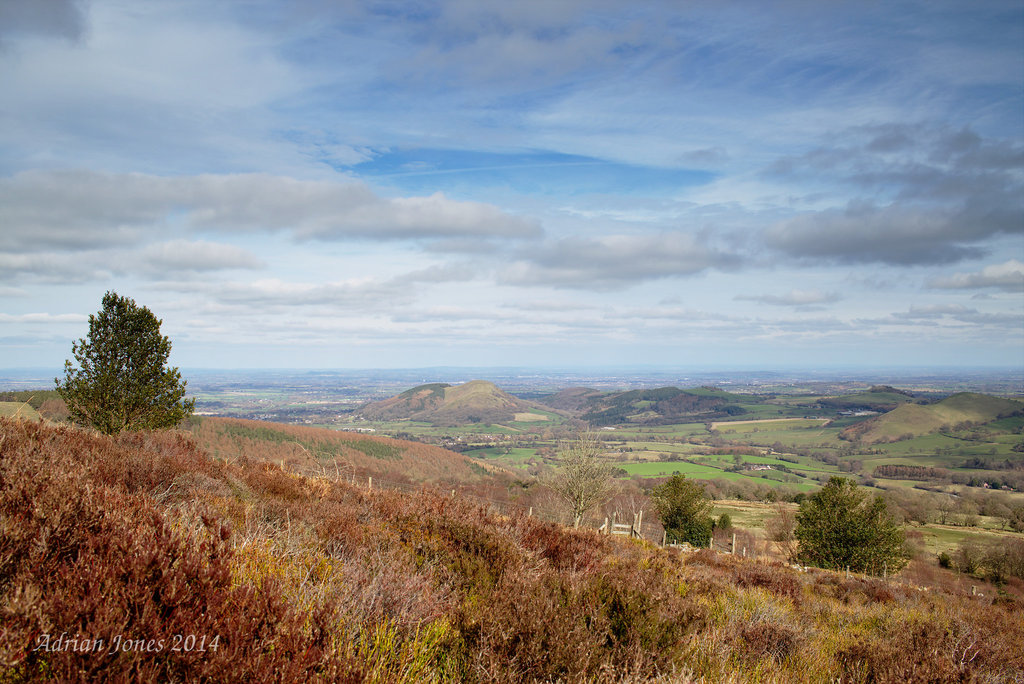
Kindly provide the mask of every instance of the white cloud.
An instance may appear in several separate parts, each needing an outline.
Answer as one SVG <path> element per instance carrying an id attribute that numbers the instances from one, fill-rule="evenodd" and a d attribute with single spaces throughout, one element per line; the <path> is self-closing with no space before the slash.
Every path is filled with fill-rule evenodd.
<path id="1" fill-rule="evenodd" d="M 985 266 L 980 271 L 971 273 L 957 273 L 948 277 L 932 279 L 927 285 L 936 289 L 975 289 L 992 288 L 1010 292 L 1017 292 L 1024 291 L 1024 263 L 1016 259 L 1011 259 L 1003 263 Z"/>
<path id="2" fill-rule="evenodd" d="M 76 324 L 88 321 L 88 316 L 80 314 L 65 314 L 33 313 L 12 315 L 4 313 L 0 313 L 0 323 L 40 323 L 44 324 L 57 323 L 72 323 Z"/>
<path id="3" fill-rule="evenodd" d="M 297 239 L 338 240 L 356 238 L 381 240 L 483 237 L 490 238 L 528 239 L 538 237 L 542 231 L 536 222 L 521 218 L 484 203 L 452 200 L 439 193 L 426 197 L 382 198 L 361 182 L 306 181 L 262 174 L 216 175 L 164 177 L 142 174 L 111 174 L 88 171 L 32 172 L 0 179 L 0 222 L 6 227 L 0 238 L 0 248 L 30 250 L 50 247 L 72 249 L 140 243 L 148 230 L 173 228 L 197 231 L 224 231 L 242 233 L 285 232 Z"/>
<path id="4" fill-rule="evenodd" d="M 663 233 L 652 235 L 615 235 L 592 238 L 568 238 L 551 242 L 531 250 L 517 261 L 501 271 L 498 282 L 523 286 L 545 286 L 597 290 L 619 289 L 639 282 L 672 277 L 691 276 L 712 269 L 732 269 L 738 266 L 740 258 L 711 246 L 704 237 L 683 233 Z"/>
<path id="5" fill-rule="evenodd" d="M 112 271 L 105 265 L 107 260 L 101 258 L 94 252 L 75 255 L 66 253 L 41 253 L 21 254 L 0 252 L 0 281 L 75 284 L 107 279 L 112 276 Z"/>
<path id="6" fill-rule="evenodd" d="M 140 251 L 140 256 L 149 271 L 165 272 L 184 271 L 201 272 L 232 269 L 258 269 L 267 265 L 249 251 L 233 245 L 200 241 L 176 240 L 149 245 Z"/>

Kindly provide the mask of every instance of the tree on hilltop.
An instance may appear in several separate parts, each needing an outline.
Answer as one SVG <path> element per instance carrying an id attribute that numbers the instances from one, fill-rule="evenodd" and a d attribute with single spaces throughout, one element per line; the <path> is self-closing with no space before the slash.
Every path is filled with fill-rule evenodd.
<path id="1" fill-rule="evenodd" d="M 115 434 L 125 430 L 171 428 L 193 412 L 195 399 L 184 400 L 186 383 L 182 380 L 178 369 L 166 366 L 171 347 L 170 339 L 160 334 L 161 322 L 149 309 L 111 291 L 104 294 L 101 312 L 90 316 L 88 337 L 73 343 L 72 351 L 79 368 L 74 368 L 70 359 L 65 362 L 64 379 L 55 378 L 57 390 L 66 403 L 71 419 L 78 424 L 90 426 L 106 434 Z"/>
<path id="2" fill-rule="evenodd" d="M 794 534 L 799 544 L 798 559 L 809 565 L 838 570 L 846 568 L 859 572 L 879 574 L 886 570 L 892 573 L 903 568 L 909 560 L 904 533 L 888 512 L 884 500 L 878 496 L 871 498 L 851 480 L 833 476 L 823 489 L 803 501 L 797 514 Z"/>

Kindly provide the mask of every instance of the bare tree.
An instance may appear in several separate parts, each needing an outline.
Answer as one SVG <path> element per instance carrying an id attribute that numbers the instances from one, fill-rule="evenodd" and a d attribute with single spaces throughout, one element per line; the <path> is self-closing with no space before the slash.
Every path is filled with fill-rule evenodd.
<path id="1" fill-rule="evenodd" d="M 602 451 L 598 440 L 590 433 L 580 435 L 575 441 L 563 443 L 558 450 L 562 465 L 554 473 L 548 484 L 569 506 L 574 519 L 574 526 L 578 528 L 582 519 L 585 514 L 608 499 L 614 490 L 612 464 L 601 459 Z"/>

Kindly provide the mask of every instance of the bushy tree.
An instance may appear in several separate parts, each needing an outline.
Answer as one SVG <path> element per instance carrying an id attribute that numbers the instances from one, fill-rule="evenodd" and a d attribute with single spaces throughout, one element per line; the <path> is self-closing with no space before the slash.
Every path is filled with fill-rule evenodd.
<path id="1" fill-rule="evenodd" d="M 677 473 L 653 489 L 650 497 L 665 529 L 669 541 L 686 542 L 701 547 L 706 547 L 710 543 L 713 528 L 712 505 L 705 492 L 703 486 Z"/>
<path id="2" fill-rule="evenodd" d="M 575 441 L 564 443 L 560 449 L 561 467 L 557 469 L 548 484 L 569 506 L 574 519 L 574 526 L 578 528 L 582 519 L 585 514 L 608 499 L 613 491 L 613 465 L 601 459 L 600 445 L 592 435 L 585 434 L 579 436 Z"/>
<path id="3" fill-rule="evenodd" d="M 905 566 L 909 557 L 904 533 L 888 512 L 881 496 L 870 497 L 851 480 L 833 476 L 823 489 L 803 501 L 796 516 L 795 536 L 799 544 L 798 558 L 806 564 L 833 569 L 846 569 L 873 574 L 897 571 Z"/>
<path id="4" fill-rule="evenodd" d="M 72 351 L 79 368 L 66 361 L 63 382 L 55 377 L 57 388 L 74 422 L 93 427 L 106 435 L 125 431 L 172 427 L 193 412 L 195 399 L 184 400 L 186 383 L 182 380 L 178 369 L 166 366 L 172 343 L 159 332 L 161 323 L 148 308 L 139 306 L 131 299 L 108 291 L 103 298 L 101 311 L 89 317 L 89 337 L 74 342 Z"/>

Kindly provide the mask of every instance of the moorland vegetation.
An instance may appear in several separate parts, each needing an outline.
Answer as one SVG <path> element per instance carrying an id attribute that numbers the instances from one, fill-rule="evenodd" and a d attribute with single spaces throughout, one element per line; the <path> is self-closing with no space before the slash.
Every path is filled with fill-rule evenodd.
<path id="1" fill-rule="evenodd" d="M 499 514 L 469 498 L 432 488 L 404 491 L 370 490 L 337 477 L 299 475 L 253 452 L 234 458 L 215 458 L 185 432 L 137 432 L 108 437 L 70 426 L 1 418 L 0 423 L 0 604 L 5 626 L 0 633 L 0 662 L 4 681 L 58 680 L 227 681 L 751 681 L 778 682 L 858 681 L 1012 681 L 1024 671 L 1024 630 L 1018 617 L 1022 606 L 1012 594 L 973 596 L 899 582 L 757 562 L 707 550 L 688 554 L 565 527 L 515 512 Z M 175 636 L 192 635 L 186 648 Z M 38 648 L 47 634 L 52 648 Z"/>

